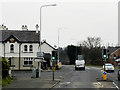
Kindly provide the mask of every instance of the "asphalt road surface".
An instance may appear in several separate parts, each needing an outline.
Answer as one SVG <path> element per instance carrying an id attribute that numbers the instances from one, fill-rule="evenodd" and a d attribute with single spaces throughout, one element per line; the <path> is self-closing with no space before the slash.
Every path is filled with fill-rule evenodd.
<path id="1" fill-rule="evenodd" d="M 53 90 L 56 89 L 62 88 L 62 89 L 66 88 L 64 89 L 72 89 L 72 90 L 76 88 L 77 90 L 77 88 L 81 89 L 85 89 L 100 90 L 105 88 L 105 90 L 107 89 L 108 90 L 118 90 L 120 87 L 120 81 L 118 81 L 117 76 L 117 71 L 116 69 L 114 73 L 107 73 L 108 77 L 108 80 L 107 81 L 103 81 L 102 78 L 102 72 L 101 74 L 102 68 L 88 66 L 87 65 L 85 70 L 75 70 L 74 66 L 72 65 L 63 65 L 61 70 L 55 70 L 55 80 L 59 80 L 61 81 L 52 88 Z M 6 88 L 9 87 L 13 88 L 13 86 L 16 87 L 25 87 L 30 86 L 27 88 L 30 88 L 34 86 L 31 86 L 31 84 L 35 84 L 35 81 L 36 83 L 37 84 L 33 87 L 35 88 L 37 87 L 41 88 L 41 86 L 44 86 L 45 83 L 42 82 L 46 82 L 41 80 L 52 80 L 53 74 L 53 72 L 51 71 L 45 71 L 41 72 L 41 78 L 31 79 L 32 71 L 16 71 L 12 73 L 16 76 L 17 80 L 13 81 L 10 85 L 6 86 Z M 47 88 L 48 87 L 43 87 L 45 88 Z M 40 83 L 41 81 L 41 85 Z"/>
<path id="2" fill-rule="evenodd" d="M 113 90 L 113 89 L 118 90 L 120 87 L 120 81 L 117 80 L 117 70 L 113 73 L 108 73 L 107 76 L 108 74 L 108 79 L 107 81 L 103 81 L 102 78 L 102 74 L 101 72 L 102 68 L 94 67 L 86 66 L 86 70 L 75 70 L 74 66 L 72 65 L 65 65 L 61 68 L 63 69 L 57 72 L 55 72 L 56 76 L 60 76 L 62 80 L 61 81 L 59 84 L 54 87 L 55 88 L 93 88 L 97 90 L 100 88 L 109 88 Z"/>

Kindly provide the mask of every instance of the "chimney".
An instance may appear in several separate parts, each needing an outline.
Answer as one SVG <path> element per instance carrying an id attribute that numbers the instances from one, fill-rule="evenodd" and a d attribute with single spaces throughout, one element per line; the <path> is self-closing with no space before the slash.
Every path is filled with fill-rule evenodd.
<path id="1" fill-rule="evenodd" d="M 24 30 L 24 25 L 22 25 L 22 30 Z"/>
<path id="2" fill-rule="evenodd" d="M 3 29 L 6 30 L 6 26 L 4 26 Z"/>
<path id="3" fill-rule="evenodd" d="M 2 25 L 0 25 L 0 30 L 3 30 Z"/>
<path id="4" fill-rule="evenodd" d="M 35 27 L 36 27 L 36 33 L 38 33 L 38 29 L 39 27 L 37 23 Z"/>
<path id="5" fill-rule="evenodd" d="M 27 31 L 28 30 L 27 25 L 22 25 L 22 29 L 23 31 Z"/>
<path id="6" fill-rule="evenodd" d="M 0 30 L 8 30 L 8 28 L 2 24 L 1 26 L 0 24 Z"/>

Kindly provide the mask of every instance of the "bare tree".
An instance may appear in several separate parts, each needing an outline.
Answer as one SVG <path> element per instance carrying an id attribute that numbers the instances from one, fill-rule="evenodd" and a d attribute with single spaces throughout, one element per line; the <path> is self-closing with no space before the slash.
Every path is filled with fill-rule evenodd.
<path id="1" fill-rule="evenodd" d="M 89 49 L 97 47 L 101 47 L 101 38 L 99 37 L 87 37 L 87 40 L 85 40 L 82 42 L 82 46 L 88 47 Z"/>

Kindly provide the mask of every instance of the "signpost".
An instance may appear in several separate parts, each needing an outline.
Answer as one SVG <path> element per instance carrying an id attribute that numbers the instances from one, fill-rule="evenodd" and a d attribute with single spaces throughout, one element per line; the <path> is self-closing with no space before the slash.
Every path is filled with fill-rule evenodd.
<path id="1" fill-rule="evenodd" d="M 37 52 L 37 58 L 35 58 L 35 61 L 39 62 L 38 63 L 38 73 L 39 73 L 38 77 L 40 77 L 41 73 L 40 75 L 41 71 L 41 62 L 43 61 L 44 57 L 42 56 L 44 56 L 43 52 Z"/>
<path id="2" fill-rule="evenodd" d="M 44 55 L 43 52 L 37 52 L 37 57 L 39 58 L 43 58 Z"/>

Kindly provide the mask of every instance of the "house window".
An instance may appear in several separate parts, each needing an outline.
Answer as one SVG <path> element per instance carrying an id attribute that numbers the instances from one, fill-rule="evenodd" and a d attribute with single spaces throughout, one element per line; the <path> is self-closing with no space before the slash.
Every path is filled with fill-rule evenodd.
<path id="1" fill-rule="evenodd" d="M 33 64 L 33 58 L 24 58 L 24 66 L 32 66 Z"/>
<path id="2" fill-rule="evenodd" d="M 27 52 L 27 45 L 24 45 L 24 51 Z"/>
<path id="3" fill-rule="evenodd" d="M 33 45 L 30 45 L 29 47 L 29 51 L 32 52 L 33 52 Z"/>
<path id="4" fill-rule="evenodd" d="M 10 46 L 10 52 L 13 53 L 14 53 L 14 45 L 12 43 Z"/>

